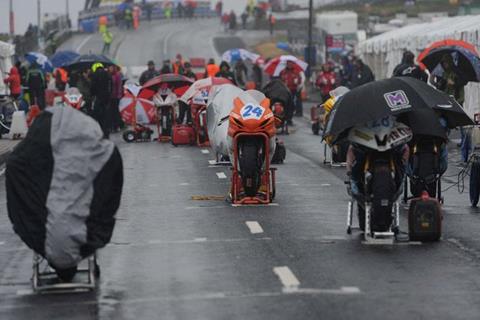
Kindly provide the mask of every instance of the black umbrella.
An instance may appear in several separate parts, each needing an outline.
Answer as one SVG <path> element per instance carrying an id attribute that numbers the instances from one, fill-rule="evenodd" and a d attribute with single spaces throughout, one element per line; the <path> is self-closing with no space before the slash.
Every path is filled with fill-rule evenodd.
<path id="1" fill-rule="evenodd" d="M 64 67 L 66 70 L 70 72 L 74 70 L 82 70 L 91 68 L 93 64 L 97 63 L 101 63 L 106 67 L 110 66 L 115 64 L 112 60 L 107 57 L 103 55 L 89 54 L 85 54 L 87 55 L 82 55 L 78 57 L 72 62 Z"/>
<path id="2" fill-rule="evenodd" d="M 324 136 L 337 139 L 351 128 L 357 125 L 362 125 L 391 115 L 398 116 L 403 114 L 412 113 L 412 115 L 402 117 L 407 125 L 412 125 L 421 130 L 423 134 L 428 134 L 429 129 L 433 133 L 438 131 L 438 116 L 444 117 L 449 128 L 474 124 L 455 99 L 419 80 L 409 77 L 397 77 L 369 83 L 354 89 L 339 98 L 330 114 Z M 421 109 L 429 109 L 437 112 L 425 111 Z M 416 112 L 417 108 L 421 110 Z"/>
<path id="3" fill-rule="evenodd" d="M 291 104 L 292 97 L 290 92 L 287 86 L 280 80 L 276 79 L 266 84 L 262 90 L 266 97 L 270 99 L 274 103 L 278 101 L 282 103 L 286 106 Z"/>

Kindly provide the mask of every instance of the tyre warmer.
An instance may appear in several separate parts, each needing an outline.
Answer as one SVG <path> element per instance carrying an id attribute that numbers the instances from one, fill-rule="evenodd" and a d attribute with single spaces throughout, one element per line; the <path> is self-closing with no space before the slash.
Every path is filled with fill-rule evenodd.
<path id="1" fill-rule="evenodd" d="M 27 246 L 47 259 L 50 264 L 57 268 L 74 268 L 80 261 L 108 243 L 111 238 L 115 222 L 115 214 L 120 204 L 123 182 L 123 173 L 122 160 L 118 150 L 111 141 L 104 139 L 100 126 L 91 118 L 72 108 L 52 107 L 43 112 L 35 119 L 26 137 L 11 154 L 7 162 L 6 175 L 7 203 L 9 217 L 15 231 Z"/>

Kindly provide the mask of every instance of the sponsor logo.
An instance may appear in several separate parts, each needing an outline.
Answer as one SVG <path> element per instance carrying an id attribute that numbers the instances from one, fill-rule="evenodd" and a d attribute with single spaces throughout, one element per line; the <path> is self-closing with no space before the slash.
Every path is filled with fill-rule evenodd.
<path id="1" fill-rule="evenodd" d="M 407 96 L 403 90 L 396 90 L 398 91 L 389 92 L 384 94 L 384 97 L 387 103 L 391 110 L 392 111 L 396 111 L 408 108 L 411 108 L 411 106 Z"/>

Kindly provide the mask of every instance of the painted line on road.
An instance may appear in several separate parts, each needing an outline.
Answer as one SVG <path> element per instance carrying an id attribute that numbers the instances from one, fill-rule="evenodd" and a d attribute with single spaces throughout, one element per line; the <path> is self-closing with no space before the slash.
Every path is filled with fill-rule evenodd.
<path id="1" fill-rule="evenodd" d="M 184 244 L 188 244 L 211 243 L 231 243 L 240 242 L 263 241 L 270 241 L 273 239 L 269 237 L 263 237 L 259 238 L 254 238 L 256 239 L 248 238 L 242 238 L 220 239 L 197 238 L 190 240 L 151 240 L 146 243 L 134 244 L 129 245 L 136 247 L 148 245 L 161 245 Z"/>
<path id="2" fill-rule="evenodd" d="M 278 267 L 273 267 L 273 272 L 278 276 L 283 286 L 283 291 L 293 291 L 298 290 L 299 285 L 300 287 L 300 282 L 290 269 L 286 266 L 282 266 Z"/>
<path id="3" fill-rule="evenodd" d="M 264 231 L 260 224 L 256 221 L 246 221 L 245 223 L 249 229 L 252 234 L 259 234 L 264 232 Z"/>
<path id="4" fill-rule="evenodd" d="M 216 160 L 208 160 L 209 165 L 214 165 L 218 162 Z"/>
<path id="5" fill-rule="evenodd" d="M 0 246 L 5 244 L 5 242 L 4 241 L 0 241 Z"/>
<path id="6" fill-rule="evenodd" d="M 163 60 L 167 60 L 168 58 L 168 43 L 170 39 L 178 30 L 176 30 L 171 32 L 164 38 L 163 49 Z"/>
<path id="7" fill-rule="evenodd" d="M 178 185 L 183 186 L 187 186 L 191 184 L 187 182 L 182 182 L 184 183 L 181 183 Z"/>
<path id="8" fill-rule="evenodd" d="M 6 170 L 5 168 L 4 168 L 0 170 L 0 177 L 4 175 Z"/>
<path id="9" fill-rule="evenodd" d="M 84 39 L 77 48 L 76 51 L 78 53 L 80 53 L 81 50 L 86 43 L 91 39 L 93 35 L 90 35 Z"/>
<path id="10" fill-rule="evenodd" d="M 277 206 L 281 206 L 277 203 L 270 203 L 268 204 L 232 204 L 231 207 L 260 207 Z"/>
<path id="11" fill-rule="evenodd" d="M 219 179 L 226 179 L 227 177 L 225 173 L 223 172 L 217 172 L 216 174 Z"/>
<path id="12" fill-rule="evenodd" d="M 325 184 L 321 184 L 322 187 L 331 186 L 331 184 L 327 183 L 323 183 Z"/>
<path id="13" fill-rule="evenodd" d="M 207 149 L 201 149 L 201 152 L 204 154 L 208 154 L 211 152 Z"/>

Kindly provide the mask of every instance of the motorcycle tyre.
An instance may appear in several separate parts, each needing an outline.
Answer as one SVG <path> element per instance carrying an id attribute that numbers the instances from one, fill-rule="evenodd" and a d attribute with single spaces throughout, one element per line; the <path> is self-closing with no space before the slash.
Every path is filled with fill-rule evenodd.
<path id="1" fill-rule="evenodd" d="M 480 189 L 480 161 L 476 160 L 472 163 L 472 165 L 469 184 L 470 184 L 470 200 L 472 207 L 477 207 L 478 201 L 479 201 Z"/>
<path id="2" fill-rule="evenodd" d="M 136 135 L 136 133 L 132 130 L 128 130 L 123 133 L 123 138 L 125 142 L 130 143 L 135 142 L 137 138 Z"/>
<path id="3" fill-rule="evenodd" d="M 250 144 L 246 144 L 241 147 L 242 149 L 242 159 L 240 159 L 241 167 L 240 166 L 241 172 L 242 182 L 245 194 L 250 197 L 256 196 L 261 183 L 261 176 L 260 171 L 258 167 L 258 158 L 257 160 L 258 152 L 258 146 Z M 247 179 L 252 179 L 251 185 L 246 184 Z"/>

